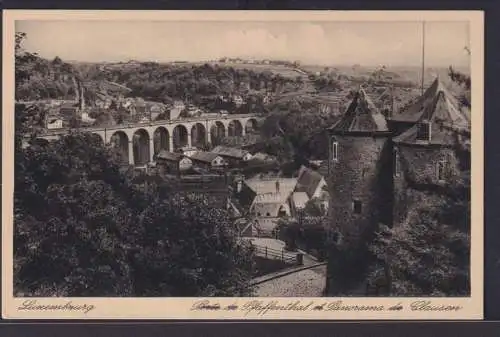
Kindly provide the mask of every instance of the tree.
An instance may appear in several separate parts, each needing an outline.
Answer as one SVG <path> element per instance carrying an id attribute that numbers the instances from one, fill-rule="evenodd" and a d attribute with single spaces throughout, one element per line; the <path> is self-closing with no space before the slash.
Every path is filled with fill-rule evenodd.
<path id="1" fill-rule="evenodd" d="M 316 217 L 324 215 L 324 211 L 321 208 L 318 200 L 313 198 L 313 199 L 308 200 L 306 204 L 304 209 L 304 213 L 310 216 L 312 216 Z"/>
<path id="2" fill-rule="evenodd" d="M 370 278 L 374 278 L 376 274 L 387 275 L 390 285 L 389 294 L 395 296 L 466 296 L 470 294 L 469 254 L 470 250 L 470 224 L 469 211 L 470 203 L 458 200 L 445 203 L 436 207 L 420 207 L 410 212 L 406 220 L 400 225 L 393 228 L 382 227 L 371 249 L 381 262 Z M 384 268 L 388 268 L 383 272 L 379 271 Z"/>
<path id="3" fill-rule="evenodd" d="M 226 212 L 209 205 L 207 199 L 173 194 L 170 183 L 148 182 L 148 189 L 139 188 L 129 171 L 122 172 L 118 156 L 111 148 L 104 147 L 98 136 L 76 132 L 51 143 L 35 143 L 20 151 L 16 159 L 14 212 L 15 218 L 15 289 L 17 294 L 44 296 L 195 296 L 235 296 L 247 293 L 252 265 L 252 250 L 239 241 Z"/>
<path id="4" fill-rule="evenodd" d="M 471 79 L 470 75 L 467 75 L 456 70 L 451 66 L 450 66 L 448 70 L 448 75 L 453 82 L 459 85 L 462 90 L 459 96 L 459 100 L 462 106 L 469 108 L 471 107 L 470 103 L 471 99 Z"/>
<path id="5" fill-rule="evenodd" d="M 143 296 L 241 296 L 248 295 L 248 283 L 252 266 L 252 255 L 250 246 L 238 243 L 235 239 L 237 235 L 225 210 L 210 208 L 207 198 L 197 198 L 193 195 L 178 195 L 168 200 L 156 200 L 140 214 L 142 233 L 141 239 L 144 249 L 138 256 L 134 265 L 137 280 L 136 289 L 138 295 Z"/>

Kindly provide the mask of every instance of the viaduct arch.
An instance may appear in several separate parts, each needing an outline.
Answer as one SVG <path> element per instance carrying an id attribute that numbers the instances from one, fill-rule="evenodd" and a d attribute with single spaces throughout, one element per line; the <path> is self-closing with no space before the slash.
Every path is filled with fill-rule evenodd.
<path id="1" fill-rule="evenodd" d="M 175 151 L 184 146 L 202 148 L 209 143 L 217 146 L 225 136 L 243 136 L 248 133 L 255 132 L 258 126 L 258 121 L 262 118 L 255 115 L 230 115 L 221 117 L 178 120 L 159 121 L 148 123 L 117 125 L 107 128 L 97 127 L 83 128 L 79 131 L 92 133 L 99 137 L 100 141 L 117 149 L 121 160 L 130 164 L 140 166 L 154 160 L 156 155 L 162 150 Z M 66 134 L 68 130 L 51 130 L 39 137 L 48 141 L 58 139 L 60 135 Z"/>

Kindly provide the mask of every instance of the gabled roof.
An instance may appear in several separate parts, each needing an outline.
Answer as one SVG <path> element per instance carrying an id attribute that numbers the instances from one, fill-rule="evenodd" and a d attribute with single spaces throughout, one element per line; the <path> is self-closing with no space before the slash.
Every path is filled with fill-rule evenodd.
<path id="1" fill-rule="evenodd" d="M 193 160 L 207 163 L 211 163 L 212 161 L 218 157 L 220 157 L 218 154 L 210 152 L 198 151 L 191 155 L 190 158 Z"/>
<path id="2" fill-rule="evenodd" d="M 219 154 L 219 155 L 238 159 L 241 159 L 249 152 L 247 151 L 235 148 L 227 147 L 218 145 L 211 152 Z"/>
<path id="3" fill-rule="evenodd" d="M 299 172 L 297 185 L 294 192 L 305 192 L 310 199 L 313 196 L 318 186 L 323 178 L 323 176 L 317 172 L 309 168 L 302 166 Z"/>
<path id="4" fill-rule="evenodd" d="M 345 113 L 341 118 L 330 130 L 336 132 L 387 132 L 388 129 L 385 117 L 377 108 L 364 90 L 361 87 L 355 94 Z"/>
<path id="5" fill-rule="evenodd" d="M 419 114 L 420 116 L 415 125 L 394 139 L 395 143 L 416 144 L 432 144 L 449 145 L 454 144 L 457 140 L 457 131 L 461 131 L 470 132 L 470 118 L 467 113 L 460 109 L 460 105 L 454 96 L 441 84 L 437 77 L 432 86 L 417 100 L 420 110 Z M 418 122 L 427 121 L 430 123 L 430 141 L 417 140 Z"/>
<path id="6" fill-rule="evenodd" d="M 161 150 L 158 154 L 156 159 L 160 159 L 172 161 L 180 161 L 184 156 L 183 154 L 171 152 L 165 150 Z"/>
<path id="7" fill-rule="evenodd" d="M 265 178 L 255 177 L 250 179 L 245 180 L 245 184 L 258 195 L 272 193 L 276 193 L 277 189 L 279 189 L 279 192 L 287 197 L 292 193 L 296 186 L 297 182 L 297 178 Z"/>

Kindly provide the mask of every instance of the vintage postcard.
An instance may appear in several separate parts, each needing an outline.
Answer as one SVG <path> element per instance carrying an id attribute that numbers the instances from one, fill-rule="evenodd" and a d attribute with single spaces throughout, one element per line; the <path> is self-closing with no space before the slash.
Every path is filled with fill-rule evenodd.
<path id="1" fill-rule="evenodd" d="M 483 103 L 484 15 L 478 11 L 132 11 L 6 10 L 3 17 L 2 315 L 10 319 L 225 319 L 243 320 L 382 319 L 483 319 Z"/>

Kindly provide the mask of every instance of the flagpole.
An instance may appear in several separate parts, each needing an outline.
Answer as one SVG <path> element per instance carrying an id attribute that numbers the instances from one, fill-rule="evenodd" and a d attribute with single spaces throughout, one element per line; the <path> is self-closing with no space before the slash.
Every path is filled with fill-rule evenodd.
<path id="1" fill-rule="evenodd" d="M 422 67 L 421 72 L 422 70 L 421 79 L 421 94 L 423 95 L 424 90 L 425 64 L 425 21 L 423 21 L 422 24 Z"/>

